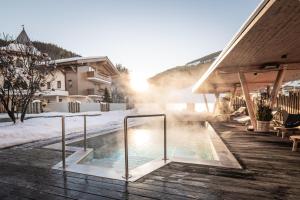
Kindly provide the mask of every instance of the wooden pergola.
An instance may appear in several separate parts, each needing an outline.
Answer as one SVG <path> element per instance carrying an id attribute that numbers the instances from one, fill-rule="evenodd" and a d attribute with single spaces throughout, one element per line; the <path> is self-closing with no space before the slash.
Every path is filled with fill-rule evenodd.
<path id="1" fill-rule="evenodd" d="M 250 17 L 220 55 L 193 87 L 193 91 L 200 93 L 214 93 L 217 98 L 220 93 L 226 93 L 231 92 L 233 97 L 237 91 L 241 91 L 244 95 L 252 125 L 256 128 L 256 123 L 253 106 L 249 93 L 268 86 L 273 88 L 271 92 L 271 101 L 273 106 L 278 92 L 283 83 L 300 79 L 300 0 L 264 0 Z"/>

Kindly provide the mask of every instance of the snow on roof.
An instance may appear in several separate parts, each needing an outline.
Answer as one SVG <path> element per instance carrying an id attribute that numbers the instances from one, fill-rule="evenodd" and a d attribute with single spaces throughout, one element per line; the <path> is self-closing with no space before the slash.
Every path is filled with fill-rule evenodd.
<path id="1" fill-rule="evenodd" d="M 12 43 L 8 45 L 3 47 L 0 47 L 0 50 L 11 52 L 28 52 L 35 55 L 41 55 L 41 52 L 39 50 L 32 46 L 28 46 L 24 44 L 14 43 Z"/>
<path id="2" fill-rule="evenodd" d="M 112 62 L 111 62 L 107 56 L 93 56 L 89 57 L 76 57 L 60 59 L 52 61 L 53 63 L 61 65 L 68 64 L 83 64 L 95 62 L 107 61 L 111 67 L 115 74 L 119 74 L 118 70 L 116 68 Z"/>
<path id="3" fill-rule="evenodd" d="M 34 47 L 25 30 L 23 26 L 23 29 L 14 42 L 9 44 L 9 45 L 2 47 L 0 47 L 0 51 L 1 50 L 9 52 L 24 52 L 36 55 L 41 55 L 41 52 L 37 49 Z"/>
<path id="4" fill-rule="evenodd" d="M 95 57 L 76 57 L 60 59 L 53 61 L 58 64 L 73 62 L 79 63 L 90 62 L 95 62 L 104 61 L 108 59 L 106 56 L 97 56 L 99 57 L 93 56 Z"/>

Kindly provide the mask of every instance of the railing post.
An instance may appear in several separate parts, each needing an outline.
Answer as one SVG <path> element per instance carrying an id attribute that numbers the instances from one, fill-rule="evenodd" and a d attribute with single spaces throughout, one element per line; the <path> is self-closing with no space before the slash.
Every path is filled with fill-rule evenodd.
<path id="1" fill-rule="evenodd" d="M 86 126 L 86 115 L 84 115 L 84 151 L 88 150 L 87 149 L 87 136 L 86 133 L 87 135 Z"/>
<path id="2" fill-rule="evenodd" d="M 61 118 L 61 122 L 62 126 L 61 124 L 62 130 L 62 164 L 64 170 L 66 166 L 65 160 L 66 156 L 65 151 L 65 116 L 62 116 Z"/>
<path id="3" fill-rule="evenodd" d="M 128 117 L 126 116 L 124 119 L 124 137 L 125 153 L 125 180 L 128 181 L 129 175 L 128 159 L 128 137 L 127 122 Z"/>
<path id="4" fill-rule="evenodd" d="M 167 132 L 166 134 L 167 130 L 167 125 L 166 116 L 164 113 L 164 160 L 166 163 L 167 159 Z"/>

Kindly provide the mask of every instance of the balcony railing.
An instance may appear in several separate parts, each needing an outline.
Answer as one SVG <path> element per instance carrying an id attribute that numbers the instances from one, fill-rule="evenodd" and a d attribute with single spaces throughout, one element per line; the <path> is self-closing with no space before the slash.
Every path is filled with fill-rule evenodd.
<path id="1" fill-rule="evenodd" d="M 85 91 L 87 91 L 87 95 L 103 95 L 103 91 L 94 89 L 95 88 L 90 88 Z"/>
<path id="2" fill-rule="evenodd" d="M 111 77 L 104 75 L 98 73 L 94 71 L 88 71 L 87 74 L 87 79 L 92 81 L 106 83 L 111 84 L 111 80 L 112 81 Z"/>

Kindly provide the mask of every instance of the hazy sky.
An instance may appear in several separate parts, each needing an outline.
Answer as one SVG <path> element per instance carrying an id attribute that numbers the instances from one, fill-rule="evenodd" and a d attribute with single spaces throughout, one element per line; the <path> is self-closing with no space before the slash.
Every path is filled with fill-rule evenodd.
<path id="1" fill-rule="evenodd" d="M 18 0 L 0 0 L 1 9 L 0 16 L 0 31 L 17 36 L 21 29 L 21 25 L 25 24 L 26 30 L 32 40 L 36 40 L 54 43 L 64 48 L 75 52 L 83 56 L 108 56 L 113 63 L 121 63 L 132 71 L 148 77 L 168 68 L 183 64 L 223 48 L 262 0 L 28 0 L 24 1 Z"/>

